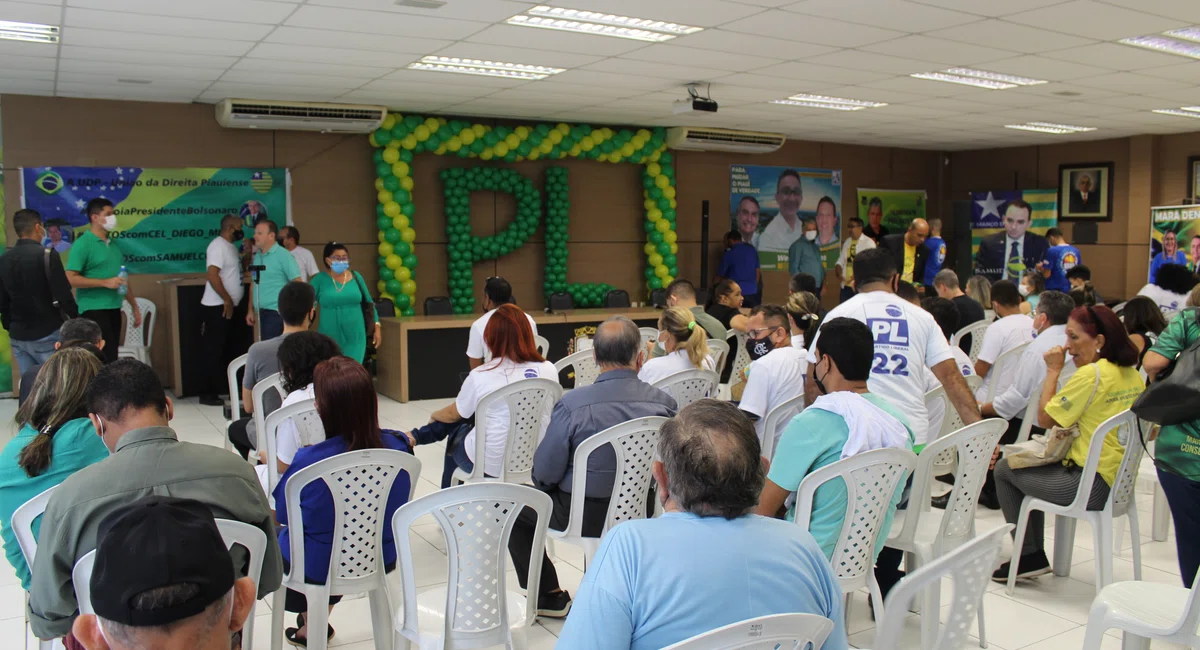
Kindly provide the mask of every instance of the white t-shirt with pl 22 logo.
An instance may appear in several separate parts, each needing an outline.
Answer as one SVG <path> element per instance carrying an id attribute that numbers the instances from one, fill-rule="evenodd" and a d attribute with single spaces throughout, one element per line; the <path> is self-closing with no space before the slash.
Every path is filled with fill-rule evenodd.
<path id="1" fill-rule="evenodd" d="M 931 314 L 887 292 L 874 291 L 857 294 L 828 313 L 823 323 L 842 317 L 847 317 L 865 323 L 872 331 L 874 342 L 874 355 L 867 389 L 896 406 L 909 420 L 917 445 L 927 444 L 937 432 L 931 431 L 924 396 L 929 368 L 954 357 L 950 347 Z M 809 363 L 816 363 L 816 345 L 821 333 L 819 329 L 808 352 Z"/>

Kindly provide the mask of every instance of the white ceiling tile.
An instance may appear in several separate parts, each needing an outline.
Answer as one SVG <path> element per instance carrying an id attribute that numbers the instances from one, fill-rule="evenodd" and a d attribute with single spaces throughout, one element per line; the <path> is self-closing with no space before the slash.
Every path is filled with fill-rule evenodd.
<path id="1" fill-rule="evenodd" d="M 155 91 L 143 89 L 128 89 L 118 90 L 108 86 L 67 84 L 60 84 L 54 94 L 60 97 L 67 97 L 135 101 L 171 102 L 184 103 L 192 102 L 197 95 L 193 92 L 182 89 L 170 89 L 162 91 Z"/>
<path id="2" fill-rule="evenodd" d="M 368 66 L 324 63 L 316 63 L 304 61 L 293 61 L 280 59 L 242 58 L 229 68 L 232 71 L 240 71 L 253 72 L 264 76 L 278 72 L 335 76 L 340 76 L 349 79 L 360 79 L 365 81 L 377 78 L 394 71 L 394 67 L 372 67 Z"/>
<path id="3" fill-rule="evenodd" d="M 856 84 L 864 88 L 890 90 L 924 96 L 935 97 L 947 97 L 963 93 L 966 87 L 952 84 L 913 78 L 906 76 L 900 76 L 880 81 Z"/>
<path id="4" fill-rule="evenodd" d="M 362 86 L 367 82 L 363 80 L 343 77 L 306 74 L 283 73 L 275 72 L 266 75 L 251 71 L 230 71 L 221 76 L 220 81 L 225 82 L 279 86 L 317 88 L 347 92 Z"/>
<path id="5" fill-rule="evenodd" d="M 78 29 L 80 30 L 64 30 L 62 38 L 62 44 L 94 48 L 105 48 L 115 43 L 122 49 L 183 54 L 213 54 L 242 56 L 255 46 L 253 42 L 137 33 L 123 33 L 119 39 L 115 39 L 113 34 L 97 30 Z"/>
<path id="6" fill-rule="evenodd" d="M 559 93 L 569 97 L 583 97 L 590 98 L 595 102 L 600 102 L 618 98 L 623 101 L 628 98 L 646 94 L 646 89 L 623 87 L 619 88 L 609 87 L 603 87 L 587 84 L 564 83 L 552 77 L 548 79 L 536 82 L 536 86 L 540 87 L 543 92 L 550 92 Z"/>
<path id="7" fill-rule="evenodd" d="M 1116 71 L 1125 71 L 1167 66 L 1175 66 L 1193 60 L 1187 58 L 1114 43 L 1100 43 L 1083 47 L 1044 53 L 1046 58 L 1070 61 L 1088 65 L 1104 67 Z"/>
<path id="8" fill-rule="evenodd" d="M 54 81 L 25 79 L 10 79 L 0 78 L 0 93 L 11 94 L 52 95 L 54 91 Z"/>
<path id="9" fill-rule="evenodd" d="M 1186 105 L 1191 106 L 1200 105 L 1200 87 L 1191 87 L 1191 88 L 1168 91 L 1148 93 L 1143 96 L 1152 98 L 1169 105 L 1166 107 L 1174 107 Z"/>
<path id="10" fill-rule="evenodd" d="M 236 56 L 183 54 L 137 50 L 116 49 L 104 47 L 88 47 L 65 45 L 61 47 L 61 60 L 105 61 L 119 63 L 149 64 L 179 67 L 227 68 L 239 60 Z"/>
<path id="11" fill-rule="evenodd" d="M 453 0 L 436 9 L 425 9 L 398 5 L 395 0 L 308 0 L 307 5 L 367 10 L 407 14 L 445 19 L 460 19 L 487 22 L 499 22 L 524 11 L 539 3 L 531 2 L 519 2 L 508 0 Z"/>
<path id="12" fill-rule="evenodd" d="M 995 90 L 979 89 L 960 86 L 960 88 L 965 88 L 965 92 L 956 93 L 954 97 L 963 100 L 987 103 L 995 106 L 997 111 L 1009 106 L 1040 105 L 1058 103 L 1062 101 L 1062 97 L 1045 96 L 1020 92 L 1016 89 L 999 91 Z"/>
<path id="13" fill-rule="evenodd" d="M 1014 53 L 1010 51 L 962 43 L 951 42 L 921 35 L 911 35 L 901 38 L 872 44 L 862 48 L 866 51 L 928 61 L 949 66 L 968 66 L 1011 57 Z"/>
<path id="14" fill-rule="evenodd" d="M 27 81 L 53 81 L 55 77 L 55 70 L 10 67 L 5 64 L 3 69 L 0 73 L 0 78 L 14 81 L 18 80 Z M 0 65 L 3 65 L 2 60 L 0 60 Z"/>
<path id="15" fill-rule="evenodd" d="M 670 88 L 674 88 L 679 85 L 669 80 L 657 78 L 641 77 L 588 70 L 577 69 L 568 70 L 553 77 L 554 81 L 565 83 L 588 84 L 600 87 L 619 88 L 641 88 L 647 90 L 664 90 Z"/>
<path id="16" fill-rule="evenodd" d="M 642 76 L 668 80 L 676 83 L 681 89 L 686 84 L 692 82 L 703 82 L 711 80 L 716 75 L 724 75 L 724 71 L 716 71 L 710 68 L 698 66 L 686 66 L 638 61 L 616 58 L 609 58 L 580 68 L 580 70 L 597 71 L 633 76 Z"/>
<path id="17" fill-rule="evenodd" d="M 716 51 L 675 45 L 668 43 L 656 44 L 625 54 L 621 58 L 660 64 L 668 64 L 706 67 L 716 71 L 742 72 L 753 70 L 781 62 L 781 58 L 774 58 Z"/>
<path id="18" fill-rule="evenodd" d="M 390 65 L 388 58 L 391 53 L 419 54 L 431 54 L 454 42 L 448 40 L 410 37 L 402 38 L 393 38 L 386 35 L 280 26 L 273 31 L 263 42 L 268 43 L 371 51 L 379 54 L 375 66 Z"/>
<path id="19" fill-rule="evenodd" d="M 915 33 L 964 25 L 981 20 L 979 16 L 917 3 L 906 0 L 802 0 L 793 4 L 785 6 L 784 10 L 811 16 L 831 18 L 866 25 Z"/>
<path id="20" fill-rule="evenodd" d="M 791 79 L 832 82 L 841 85 L 862 83 L 892 78 L 893 74 L 854 70 L 804 62 L 787 62 L 757 70 L 755 74 Z"/>
<path id="21" fill-rule="evenodd" d="M 243 98 L 266 99 L 284 101 L 331 101 L 342 93 L 322 88 L 308 88 L 277 86 L 268 86 L 260 84 L 249 84 L 225 82 L 218 82 L 209 87 L 203 94 L 207 96 L 216 96 L 220 98 Z"/>
<path id="22" fill-rule="evenodd" d="M 213 80 L 209 79 L 182 79 L 166 77 L 154 77 L 151 84 L 138 84 L 121 82 L 117 79 L 126 77 L 113 74 L 59 72 L 57 79 L 57 84 L 60 89 L 65 85 L 87 85 L 108 87 L 114 96 L 120 96 L 124 91 L 135 92 L 161 92 L 166 93 L 187 91 L 194 95 L 198 94 L 210 85 Z"/>
<path id="23" fill-rule="evenodd" d="M 984 16 L 996 17 L 1052 5 L 1062 2 L 1062 0 L 1006 0 L 1000 3 L 993 0 L 920 0 L 922 4 L 926 4 Z"/>
<path id="24" fill-rule="evenodd" d="M 1083 118 L 1099 117 L 1127 112 L 1126 108 L 1110 106 L 1088 101 L 1074 101 L 1057 104 L 1048 104 L 1040 107 L 1044 110 L 1076 116 Z"/>
<path id="25" fill-rule="evenodd" d="M 10 55 L 26 57 L 56 57 L 58 49 L 55 45 L 50 44 L 5 40 L 0 40 L 0 55 Z"/>
<path id="26" fill-rule="evenodd" d="M 992 61 L 981 67 L 988 71 L 1023 76 L 1050 81 L 1060 81 L 1069 82 L 1082 77 L 1106 74 L 1114 71 L 1107 68 L 1047 58 L 1043 55 L 1025 55 L 1007 59 Z"/>
<path id="27" fill-rule="evenodd" d="M 806 42 L 835 47 L 858 47 L 903 36 L 904 32 L 860 25 L 848 22 L 798 14 L 790 11 L 770 10 L 721 26 L 726 30 L 785 39 L 802 39 Z"/>
<path id="28" fill-rule="evenodd" d="M 746 86 L 734 85 L 740 76 L 732 75 L 725 78 L 734 83 L 717 82 L 712 85 L 711 96 L 723 106 L 727 103 L 760 103 L 783 98 L 786 92 L 776 89 L 765 89 Z"/>
<path id="29" fill-rule="evenodd" d="M 1139 70 L 1139 74 L 1147 76 L 1183 81 L 1187 82 L 1189 81 L 1193 82 L 1200 81 L 1200 62 L 1194 62 L 1192 63 L 1183 63 L 1178 65 L 1150 68 Z"/>
<path id="30" fill-rule="evenodd" d="M 68 8 L 65 14 L 65 32 L 76 29 L 83 29 L 125 33 L 129 32 L 177 36 L 215 35 L 225 39 L 248 41 L 258 41 L 271 32 L 272 26 L 264 24 L 206 20 L 193 18 L 170 17 L 75 8 Z"/>
<path id="31" fill-rule="evenodd" d="M 486 96 L 497 91 L 496 86 L 458 85 L 413 81 L 401 81 L 381 79 L 364 84 L 360 89 L 365 92 L 388 93 L 404 96 L 408 95 L 422 99 L 433 96 L 441 98 L 451 98 L 460 101 Z"/>
<path id="32" fill-rule="evenodd" d="M 1172 0 L 1101 0 L 1107 4 L 1119 6 L 1142 12 L 1193 23 L 1200 23 L 1200 4 L 1188 1 Z"/>
<path id="33" fill-rule="evenodd" d="M 855 49 L 842 50 L 805 59 L 806 63 L 824 65 L 898 75 L 903 75 L 930 70 L 931 62 L 873 53 Z"/>
<path id="34" fill-rule="evenodd" d="M 431 84 L 443 84 L 447 86 L 479 88 L 483 91 L 490 89 L 490 93 L 505 88 L 531 83 L 527 80 L 437 72 L 421 70 L 399 69 L 372 83 L 381 87 L 389 84 L 406 84 L 410 83 Z"/>
<path id="35" fill-rule="evenodd" d="M 84 75 L 99 75 L 138 79 L 160 79 L 199 80 L 214 81 L 224 73 L 224 68 L 182 67 L 133 63 L 120 63 L 105 61 L 70 59 L 64 59 L 59 66 L 60 73 L 76 73 Z"/>
<path id="36" fill-rule="evenodd" d="M 779 99 L 789 95 L 799 92 L 808 92 L 842 84 L 825 81 L 792 79 L 786 77 L 744 73 L 718 78 L 717 82 L 732 83 L 736 81 L 737 85 L 765 90 L 776 91 Z"/>
<path id="37" fill-rule="evenodd" d="M 417 99 L 396 93 L 380 93 L 376 91 L 368 91 L 356 90 L 337 97 L 336 101 L 340 102 L 383 105 L 395 110 L 405 113 L 413 112 L 420 113 L 443 113 L 444 109 L 456 103 L 455 101 L 432 98 L 428 99 Z M 207 93 L 201 97 L 201 101 L 209 101 Z"/>
<path id="38" fill-rule="evenodd" d="M 1194 84 L 1126 72 L 1073 79 L 1073 83 L 1082 86 L 1135 94 L 1163 93 L 1182 90 L 1193 87 Z"/>
<path id="39" fill-rule="evenodd" d="M 52 79 L 53 73 L 58 64 L 55 59 L 46 57 L 31 57 L 4 55 L 0 55 L 0 68 L 3 72 L 0 74 L 11 75 L 15 71 L 49 71 Z"/>
<path id="40" fill-rule="evenodd" d="M 927 32 L 926 36 L 958 42 L 974 44 L 1030 54 L 1048 51 L 1059 50 L 1093 44 L 1094 40 L 1067 35 L 1056 32 L 997 19 L 990 19 L 961 27 Z"/>
<path id="41" fill-rule="evenodd" d="M 598 56 L 612 56 L 626 53 L 645 46 L 644 42 L 626 39 L 501 24 L 497 24 L 487 28 L 471 36 L 466 42 L 573 53 L 579 53 Z"/>
<path id="42" fill-rule="evenodd" d="M 752 35 L 719 29 L 712 29 L 673 39 L 670 43 L 682 46 L 729 53 L 742 54 L 789 60 L 809 57 L 836 51 L 837 47 L 824 46 L 789 38 L 774 38 L 758 35 Z"/>
<path id="43" fill-rule="evenodd" d="M 61 25 L 61 8 L 60 3 L 56 2 L 52 5 L 46 4 L 31 4 L 24 2 L 1 1 L 0 6 L 0 14 L 4 20 L 37 23 L 59 26 Z"/>
<path id="44" fill-rule="evenodd" d="M 297 8 L 295 3 L 260 0 L 66 0 L 66 6 L 165 16 L 172 16 L 218 20 L 231 20 L 270 24 L 278 24 Z"/>
<path id="45" fill-rule="evenodd" d="M 453 40 L 464 39 L 486 27 L 489 23 L 373 11 L 365 11 L 330 7 L 302 6 L 283 23 L 290 26 L 353 32 L 381 34 L 395 38 L 416 37 Z"/>
<path id="46" fill-rule="evenodd" d="M 1005 20 L 1041 28 L 1052 27 L 1053 31 L 1101 40 L 1113 40 L 1187 26 L 1186 22 L 1152 15 L 1136 10 L 1104 4 L 1091 0 L 1075 0 L 1068 2 L 1007 16 Z"/>
<path id="47" fill-rule="evenodd" d="M 1163 108 L 1164 100 L 1158 98 L 1135 95 L 1123 95 L 1115 97 L 1105 98 L 1096 101 L 1104 105 L 1121 107 L 1140 110 L 1150 110 L 1158 108 Z"/>
<path id="48" fill-rule="evenodd" d="M 759 9 L 718 0 L 654 0 L 650 2 L 643 0 L 549 0 L 538 4 L 572 8 L 640 18 L 666 21 L 702 27 L 710 27 L 720 25 L 756 13 Z"/>
<path id="49" fill-rule="evenodd" d="M 246 56 L 253 58 L 265 58 L 298 61 L 308 61 L 320 63 L 355 64 L 367 66 L 376 66 L 384 60 L 390 65 L 403 66 L 420 58 L 418 54 L 390 54 L 385 57 L 367 50 L 357 50 L 268 43 L 259 43 Z"/>
<path id="50" fill-rule="evenodd" d="M 894 104 L 924 100 L 925 96 L 897 91 L 851 85 L 851 86 L 832 87 L 824 91 L 828 95 L 845 98 L 889 103 Z"/>
<path id="51" fill-rule="evenodd" d="M 477 59 L 566 68 L 577 68 L 603 60 L 603 56 L 592 55 L 579 53 L 551 52 L 532 50 L 526 48 L 461 42 L 457 42 L 440 49 L 430 50 L 425 53 L 443 56 Z"/>
<path id="52" fill-rule="evenodd" d="M 994 109 L 994 104 L 983 102 L 963 100 L 958 98 L 945 97 L 947 98 L 941 98 L 925 99 L 911 102 L 907 102 L 907 105 L 918 107 L 924 107 L 949 110 L 953 111 L 960 116 L 975 113 L 987 112 Z"/>

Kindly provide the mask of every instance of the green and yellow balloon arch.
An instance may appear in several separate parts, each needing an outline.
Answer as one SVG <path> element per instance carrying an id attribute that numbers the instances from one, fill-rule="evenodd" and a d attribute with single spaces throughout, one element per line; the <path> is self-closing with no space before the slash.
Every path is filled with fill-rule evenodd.
<path id="1" fill-rule="evenodd" d="M 673 156 L 665 148 L 665 128 L 597 128 L 584 124 L 548 123 L 514 126 L 491 126 L 462 120 L 391 113 L 369 137 L 376 167 L 379 285 L 380 296 L 393 301 L 401 315 L 414 316 L 418 260 L 413 247 L 416 237 L 411 168 L 416 154 L 427 153 L 488 161 L 514 162 L 571 158 L 644 165 L 642 178 L 645 215 L 646 287 L 651 290 L 666 286 L 677 276 L 676 188 Z M 610 287 L 603 284 L 579 284 L 566 282 L 566 229 L 569 211 L 565 168 L 548 169 L 544 203 L 529 183 L 510 170 L 491 166 L 469 169 L 448 169 L 441 175 L 446 195 L 446 225 L 449 250 L 448 285 L 456 313 L 468 313 L 473 309 L 476 292 L 471 288 L 471 267 L 475 262 L 505 255 L 521 245 L 536 229 L 543 208 L 546 212 L 546 266 L 544 292 L 569 291 L 578 306 L 598 306 Z M 511 191 L 518 200 L 518 216 L 504 232 L 488 238 L 471 237 L 466 195 L 472 190 Z"/>

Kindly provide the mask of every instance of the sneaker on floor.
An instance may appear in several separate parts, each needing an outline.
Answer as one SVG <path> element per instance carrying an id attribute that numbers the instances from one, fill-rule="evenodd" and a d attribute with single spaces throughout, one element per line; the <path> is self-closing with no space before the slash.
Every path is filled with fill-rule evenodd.
<path id="1" fill-rule="evenodd" d="M 1031 555 L 1025 555 L 1020 557 L 1018 566 L 1017 579 L 1031 579 L 1051 572 L 1051 564 L 1044 552 Z M 993 573 L 992 580 L 999 583 L 1007 583 L 1010 569 L 1010 562 L 1005 562 Z"/>
<path id="2" fill-rule="evenodd" d="M 566 591 L 559 591 L 551 594 L 543 594 L 538 597 L 538 604 L 537 615 L 549 618 L 565 618 L 569 612 L 572 604 L 572 599 Z"/>

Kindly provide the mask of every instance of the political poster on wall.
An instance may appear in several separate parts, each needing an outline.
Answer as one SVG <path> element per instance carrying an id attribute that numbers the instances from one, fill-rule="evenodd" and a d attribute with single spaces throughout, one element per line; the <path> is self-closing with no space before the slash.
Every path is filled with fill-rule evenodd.
<path id="1" fill-rule="evenodd" d="M 731 165 L 731 230 L 739 231 L 743 239 L 757 248 L 762 268 L 796 272 L 803 260 L 816 258 L 824 269 L 833 269 L 840 251 L 842 180 L 840 170 L 783 167 L 779 166 Z"/>
<path id="2" fill-rule="evenodd" d="M 1200 204 L 1190 206 L 1168 206 L 1151 208 L 1151 221 L 1150 264 L 1148 278 L 1149 283 L 1155 282 L 1157 271 L 1165 264 L 1182 264 L 1194 272 L 1200 262 Z"/>
<path id="3" fill-rule="evenodd" d="M 281 226 L 288 224 L 290 178 L 285 168 L 187 168 L 177 169 L 121 167 L 22 167 L 22 206 L 38 211 L 47 222 L 48 246 L 53 246 L 67 259 L 73 239 L 89 226 L 84 209 L 89 199 L 105 198 L 113 202 L 118 226 L 111 236 L 124 254 L 129 272 L 135 274 L 197 273 L 205 271 L 205 248 L 219 232 L 219 220 L 226 214 L 238 214 L 244 222 L 248 239 L 256 220 L 265 216 Z"/>
<path id="4" fill-rule="evenodd" d="M 926 218 L 927 202 L 927 194 L 925 190 L 894 190 L 857 188 L 858 217 L 863 221 L 865 234 L 875 239 L 884 235 L 905 232 L 915 218 Z"/>
<path id="5" fill-rule="evenodd" d="M 986 276 L 993 281 L 1005 278 L 1017 280 L 1025 270 L 1034 268 L 1042 261 L 1049 246 L 1045 236 L 1047 229 L 1057 226 L 1057 191 L 1053 189 L 1041 190 L 1019 190 L 972 192 L 971 240 L 975 274 Z M 1021 209 L 1022 202 L 1028 205 L 1028 209 Z"/>

